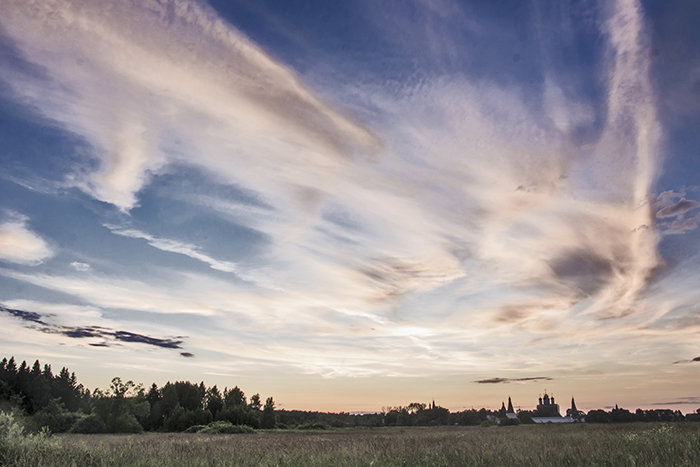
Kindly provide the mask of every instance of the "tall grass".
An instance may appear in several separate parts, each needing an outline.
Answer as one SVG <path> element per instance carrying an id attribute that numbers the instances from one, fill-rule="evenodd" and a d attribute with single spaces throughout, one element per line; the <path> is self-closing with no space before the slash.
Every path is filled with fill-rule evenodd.
<path id="1" fill-rule="evenodd" d="M 18 413 L 0 411 L 0 465 L 26 466 L 35 465 L 49 465 L 49 461 L 60 454 L 60 441 L 50 438 L 50 434 L 46 429 L 34 434 L 26 434 L 23 418 Z"/>
<path id="2" fill-rule="evenodd" d="M 700 465 L 700 423 L 647 424 L 490 427 L 383 428 L 362 430 L 296 431 L 271 431 L 240 435 L 183 434 L 101 435 L 64 435 L 52 437 L 19 437 L 4 463 L 12 465 L 149 466 L 185 465 L 190 466 L 238 465 L 285 466 L 307 465 L 316 466 L 420 465 L 441 466 L 466 465 L 524 465 L 553 466 L 582 465 L 656 465 L 693 466 Z"/>

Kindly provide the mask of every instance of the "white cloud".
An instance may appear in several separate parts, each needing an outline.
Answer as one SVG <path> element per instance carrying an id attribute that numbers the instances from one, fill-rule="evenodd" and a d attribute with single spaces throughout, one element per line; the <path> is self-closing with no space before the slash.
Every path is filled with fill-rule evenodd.
<path id="1" fill-rule="evenodd" d="M 207 264 L 213 269 L 228 272 L 236 272 L 236 265 L 232 262 L 217 260 L 205 254 L 201 253 L 200 249 L 195 245 L 171 239 L 159 238 L 150 235 L 135 229 L 126 229 L 111 225 L 104 225 L 115 234 L 131 238 L 144 239 L 153 247 L 164 251 L 181 254 L 203 262 Z"/>
<path id="2" fill-rule="evenodd" d="M 180 313 L 211 314 L 215 311 L 208 307 L 204 307 L 200 305 L 208 300 L 197 300 L 193 290 L 189 290 L 179 293 L 168 290 L 173 284 L 163 287 L 133 279 L 102 276 L 94 274 L 88 277 L 84 275 L 62 276 L 54 276 L 46 274 L 28 274 L 7 270 L 0 269 L 0 274 L 75 296 L 101 308 L 108 308 L 138 310 L 160 313 Z"/>
<path id="3" fill-rule="evenodd" d="M 31 265 L 36 265 L 53 256 L 54 252 L 47 242 L 34 232 L 27 228 L 27 218 L 21 215 L 13 214 L 10 219 L 0 224 L 0 260 L 18 264 Z"/>
<path id="4" fill-rule="evenodd" d="M 9 69 L 0 72 L 18 93 L 93 145 L 101 164 L 97 172 L 75 173 L 73 182 L 97 198 L 128 210 L 138 204 L 138 193 L 153 172 L 172 162 L 200 166 L 215 181 L 248 189 L 271 207 L 264 209 L 213 196 L 178 195 L 178 199 L 209 210 L 263 233 L 270 243 L 250 264 L 236 264 L 211 257 L 192 244 L 154 236 L 139 230 L 108 226 L 115 234 L 144 240 L 158 249 L 188 256 L 219 270 L 235 273 L 260 289 L 193 274 L 164 273 L 160 278 L 131 278 L 31 275 L 5 271 L 5 275 L 76 296 L 98 306 L 165 313 L 187 313 L 213 317 L 225 332 L 271 330 L 288 341 L 268 350 L 248 350 L 251 358 L 284 360 L 324 374 L 371 374 L 379 368 L 399 374 L 421 357 L 445 365 L 469 365 L 498 355 L 502 366 L 522 363 L 522 348 L 535 339 L 599 342 L 622 329 L 639 338 L 638 324 L 650 318 L 652 305 L 640 303 L 651 271 L 658 265 L 656 231 L 638 227 L 655 225 L 646 198 L 657 170 L 660 133 L 649 76 L 648 41 L 637 2 L 618 2 L 600 24 L 608 40 L 608 60 L 603 67 L 608 102 L 568 94 L 550 77 L 536 105 L 518 89 L 456 75 L 424 80 L 408 93 L 380 85 L 335 90 L 338 101 L 350 94 L 376 112 L 372 130 L 335 111 L 292 74 L 199 4 L 178 3 L 170 23 L 158 4 L 147 3 L 134 18 L 126 13 L 140 2 L 118 2 L 108 15 L 99 7 L 82 1 L 15 1 L 0 23 L 29 59 L 42 64 L 53 79 L 48 83 Z M 574 144 L 573 130 L 605 121 L 600 138 L 584 145 Z M 377 345 L 366 351 L 352 343 L 310 342 L 312 336 L 362 338 Z M 218 343 L 207 337 L 200 340 L 202 346 L 230 353 L 229 339 Z M 529 358 L 566 363 L 541 349 Z M 505 351 L 494 341 L 507 334 L 513 349 Z M 625 320 L 610 325 L 598 319 L 625 316 Z"/>
<path id="5" fill-rule="evenodd" d="M 84 272 L 90 270 L 91 268 L 90 264 L 85 263 L 76 261 L 70 263 L 70 266 L 77 271 Z"/>
<path id="6" fill-rule="evenodd" d="M 97 198 L 129 211 L 136 203 L 136 194 L 152 174 L 165 164 L 184 156 L 187 162 L 210 166 L 213 160 L 205 152 L 195 159 L 182 152 L 183 148 L 197 150 L 197 139 L 207 133 L 212 143 L 224 145 L 228 165 L 236 166 L 262 152 L 276 154 L 279 162 L 288 165 L 298 161 L 300 154 L 315 165 L 338 166 L 347 157 L 375 152 L 378 147 L 377 139 L 364 128 L 346 118 L 309 91 L 294 74 L 268 56 L 205 6 L 197 3 L 179 2 L 171 19 L 166 7 L 160 4 L 131 1 L 112 4 L 109 11 L 95 3 L 68 0 L 35 1 L 12 1 L 0 22 L 27 60 L 40 64 L 51 78 L 49 82 L 11 68 L 0 73 L 20 95 L 34 103 L 39 110 L 87 139 L 100 161 L 99 170 L 85 174 L 75 173 L 73 182 Z"/>

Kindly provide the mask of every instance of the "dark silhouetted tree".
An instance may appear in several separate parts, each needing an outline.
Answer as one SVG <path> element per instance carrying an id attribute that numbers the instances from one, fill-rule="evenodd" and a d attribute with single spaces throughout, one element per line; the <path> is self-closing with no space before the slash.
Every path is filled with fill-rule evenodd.
<path id="1" fill-rule="evenodd" d="M 256 394 L 251 397 L 249 405 L 251 409 L 256 410 L 260 410 L 262 406 L 261 398 L 259 394 Z"/>
<path id="2" fill-rule="evenodd" d="M 275 420 L 275 406 L 274 401 L 272 397 L 267 397 L 263 410 L 261 425 L 262 428 L 274 428 L 276 423 Z"/>
<path id="3" fill-rule="evenodd" d="M 246 399 L 244 394 L 242 390 L 237 386 L 232 389 L 224 389 L 224 406 L 227 408 L 232 408 L 246 405 Z"/>
<path id="4" fill-rule="evenodd" d="M 206 393 L 205 400 L 206 407 L 211 413 L 214 419 L 218 419 L 217 417 L 223 408 L 224 404 L 222 395 L 216 385 L 208 389 Z"/>

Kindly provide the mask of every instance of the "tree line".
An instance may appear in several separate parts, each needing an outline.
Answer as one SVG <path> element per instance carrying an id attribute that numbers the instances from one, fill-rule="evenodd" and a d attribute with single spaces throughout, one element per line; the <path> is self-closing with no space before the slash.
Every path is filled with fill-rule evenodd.
<path id="1" fill-rule="evenodd" d="M 257 393 L 248 399 L 239 387 L 219 389 L 216 385 L 211 387 L 186 381 L 169 382 L 159 388 L 154 382 L 147 391 L 142 385 L 116 377 L 112 379 L 110 386 L 106 391 L 96 389 L 91 392 L 78 382 L 76 376 L 65 367 L 55 376 L 50 365 L 41 366 L 38 360 L 30 367 L 24 360 L 19 366 L 12 357 L 0 360 L 0 400 L 6 408 L 17 408 L 26 414 L 34 428 L 48 427 L 52 432 L 103 433 L 135 433 L 143 431 L 184 431 L 197 426 L 205 426 L 213 422 L 224 421 L 235 426 L 246 426 L 254 428 L 275 428 L 275 403 L 272 397 L 268 397 L 263 404 L 261 396 Z"/>
<path id="2" fill-rule="evenodd" d="M 255 394 L 248 399 L 239 387 L 219 389 L 216 385 L 208 387 L 202 382 L 198 384 L 185 381 L 168 382 L 160 388 L 154 383 L 147 389 L 141 385 L 115 377 L 107 390 L 89 390 L 77 381 L 76 375 L 64 367 L 55 375 L 50 365 L 41 365 L 37 359 L 31 367 L 24 361 L 18 365 L 12 357 L 0 360 L 0 409 L 16 409 L 23 412 L 35 429 L 46 427 L 53 432 L 98 433 L 136 433 L 144 431 L 246 432 L 242 429 L 274 428 L 321 429 L 333 427 L 419 426 L 500 424 L 505 425 L 534 423 L 531 418 L 538 416 L 536 411 L 518 411 L 518 419 L 507 418 L 504 409 L 494 411 L 483 408 L 452 412 L 435 404 L 414 403 L 404 406 L 382 408 L 381 412 L 360 414 L 286 410 L 276 410 L 273 398 L 269 396 L 263 404 L 260 394 Z M 700 410 L 686 417 L 679 411 L 664 409 L 630 411 L 616 407 L 608 412 L 598 409 L 579 414 L 589 423 L 700 420 Z"/>

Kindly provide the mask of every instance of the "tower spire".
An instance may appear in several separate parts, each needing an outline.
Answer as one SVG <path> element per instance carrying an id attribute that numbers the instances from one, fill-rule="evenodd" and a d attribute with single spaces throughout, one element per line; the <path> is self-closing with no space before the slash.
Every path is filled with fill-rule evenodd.
<path id="1" fill-rule="evenodd" d="M 507 412 L 510 413 L 514 413 L 513 405 L 512 404 L 511 398 L 509 395 L 508 399 L 508 403 Z"/>

